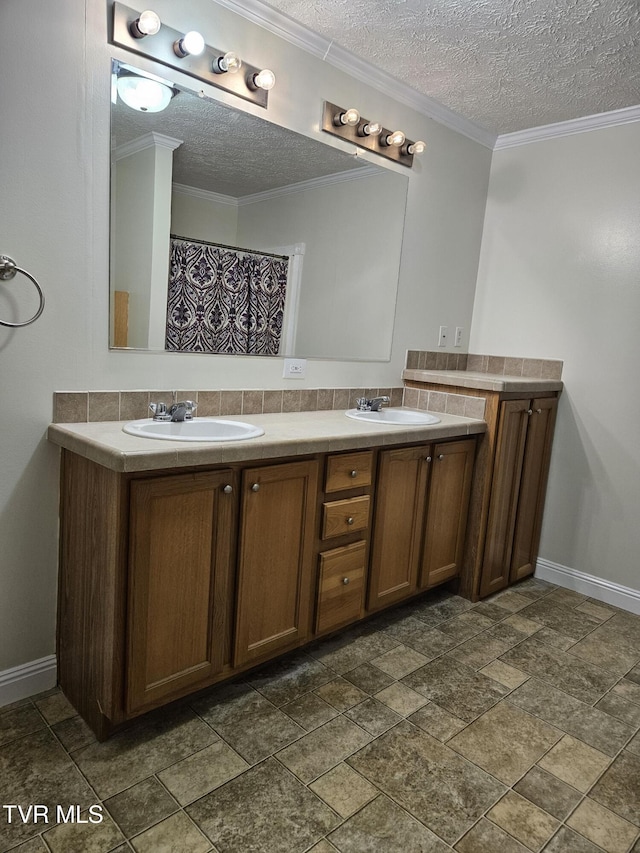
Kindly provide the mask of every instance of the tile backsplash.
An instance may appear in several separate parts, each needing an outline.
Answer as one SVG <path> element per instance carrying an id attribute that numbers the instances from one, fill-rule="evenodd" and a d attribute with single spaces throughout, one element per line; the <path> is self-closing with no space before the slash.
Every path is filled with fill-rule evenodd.
<path id="1" fill-rule="evenodd" d="M 177 390 L 178 399 L 194 400 L 198 405 L 197 416 L 224 416 L 303 411 L 336 410 L 354 408 L 358 397 L 390 396 L 393 407 L 403 405 L 404 387 L 387 388 L 332 388 L 284 390 Z M 109 391 L 55 392 L 53 403 L 53 422 L 58 423 L 75 423 L 129 420 L 149 417 L 148 403 L 158 401 L 171 402 L 173 390 L 141 390 L 137 391 Z"/>
<path id="2" fill-rule="evenodd" d="M 407 369 L 436 370 L 464 370 L 498 375 L 519 376 L 530 378 L 560 380 L 562 375 L 563 361 L 554 359 L 537 359 L 477 354 L 451 353 L 428 351 L 408 350 L 406 364 Z"/>

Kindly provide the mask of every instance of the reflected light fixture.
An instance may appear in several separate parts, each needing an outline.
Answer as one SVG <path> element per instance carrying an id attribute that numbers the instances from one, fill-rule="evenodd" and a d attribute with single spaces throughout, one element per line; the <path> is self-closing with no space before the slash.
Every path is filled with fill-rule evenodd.
<path id="1" fill-rule="evenodd" d="M 247 79 L 247 84 L 249 88 L 254 90 L 261 89 L 268 91 L 274 87 L 276 81 L 275 74 L 270 69 L 264 69 L 256 73 L 249 75 Z"/>
<path id="2" fill-rule="evenodd" d="M 423 140 L 419 140 L 413 143 L 409 143 L 405 146 L 406 150 L 406 153 L 411 155 L 414 154 L 422 154 L 426 149 L 426 144 Z"/>
<path id="3" fill-rule="evenodd" d="M 343 125 L 350 126 L 357 126 L 360 121 L 360 114 L 356 109 L 350 108 L 335 115 L 334 120 L 334 124 L 337 126 Z"/>
<path id="4" fill-rule="evenodd" d="M 381 137 L 381 143 L 386 146 L 395 146 L 399 147 L 404 145 L 406 138 L 405 134 L 401 130 L 396 130 L 391 133 L 387 134 L 383 134 Z"/>
<path id="5" fill-rule="evenodd" d="M 242 62 L 239 56 L 234 52 L 228 52 L 221 56 L 217 57 L 212 64 L 212 71 L 217 74 L 224 73 L 236 73 L 242 66 Z"/>
<path id="6" fill-rule="evenodd" d="M 198 32 L 194 30 L 188 32 L 181 38 L 174 42 L 174 51 L 177 57 L 183 58 L 190 55 L 197 56 L 203 53 L 205 46 L 205 42 L 203 36 Z"/>
<path id="7" fill-rule="evenodd" d="M 141 112 L 152 113 L 160 112 L 166 108 L 175 94 L 174 90 L 161 82 L 129 73 L 118 74 L 116 87 L 119 96 L 126 105 L 133 109 Z"/>
<path id="8" fill-rule="evenodd" d="M 414 155 L 422 153 L 426 148 L 426 144 L 422 141 L 415 142 L 408 139 L 402 130 L 390 130 L 377 121 L 372 121 L 360 116 L 359 111 L 354 108 L 346 109 L 329 102 L 324 102 L 321 130 L 385 158 L 409 167 L 413 165 Z"/>
<path id="9" fill-rule="evenodd" d="M 134 38 L 139 39 L 152 35 L 156 35 L 159 31 L 161 27 L 161 22 L 159 16 L 153 10 L 144 10 L 139 16 L 130 26 L 130 30 L 131 34 Z"/>

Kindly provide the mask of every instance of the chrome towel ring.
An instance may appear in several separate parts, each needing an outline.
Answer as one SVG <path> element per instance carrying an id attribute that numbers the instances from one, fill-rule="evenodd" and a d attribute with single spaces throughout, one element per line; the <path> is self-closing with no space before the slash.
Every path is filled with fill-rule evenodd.
<path id="1" fill-rule="evenodd" d="M 8 256 L 4 255 L 0 255 L 0 280 L 6 281 L 15 277 L 16 273 L 21 273 L 33 283 L 38 293 L 40 301 L 39 307 L 34 316 L 28 320 L 21 322 L 11 322 L 0 320 L 0 325 L 8 327 L 23 327 L 29 325 L 39 318 L 43 311 L 45 302 L 44 295 L 35 277 L 24 269 L 17 266 L 14 260 Z"/>

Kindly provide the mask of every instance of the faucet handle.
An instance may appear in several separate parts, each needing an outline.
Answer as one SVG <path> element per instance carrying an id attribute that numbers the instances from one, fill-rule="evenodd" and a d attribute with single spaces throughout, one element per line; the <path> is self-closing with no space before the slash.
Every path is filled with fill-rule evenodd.
<path id="1" fill-rule="evenodd" d="M 169 418 L 166 405 L 164 402 L 153 402 L 148 405 L 149 410 L 153 413 L 154 420 L 165 420 Z"/>
<path id="2" fill-rule="evenodd" d="M 365 397 L 361 397 L 356 399 L 356 403 L 358 411 L 369 411 L 371 407 L 371 400 Z"/>
<path id="3" fill-rule="evenodd" d="M 197 402 L 188 400 L 183 402 L 186 410 L 185 415 L 185 419 L 189 420 L 193 418 L 193 414 L 197 408 Z"/>

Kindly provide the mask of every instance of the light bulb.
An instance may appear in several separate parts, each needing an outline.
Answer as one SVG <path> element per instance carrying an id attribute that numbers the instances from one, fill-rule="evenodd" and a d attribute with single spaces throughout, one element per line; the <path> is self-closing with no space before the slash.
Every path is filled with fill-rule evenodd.
<path id="1" fill-rule="evenodd" d="M 381 133 L 382 129 L 382 125 L 378 122 L 367 122 L 361 129 L 359 133 L 364 136 L 377 136 Z"/>
<path id="2" fill-rule="evenodd" d="M 178 57 L 183 58 L 189 55 L 199 56 L 204 50 L 205 42 L 203 37 L 198 31 L 189 31 L 180 39 L 174 43 L 174 51 Z"/>
<path id="3" fill-rule="evenodd" d="M 422 154 L 426 149 L 426 144 L 423 140 L 419 140 L 409 144 L 406 148 L 407 154 Z"/>
<path id="4" fill-rule="evenodd" d="M 145 36 L 154 35 L 158 33 L 161 27 L 161 22 L 159 16 L 153 10 L 145 10 L 140 15 L 130 26 L 130 33 L 136 38 L 144 38 Z"/>
<path id="5" fill-rule="evenodd" d="M 250 89 L 256 90 L 257 89 L 262 89 L 267 91 L 273 88 L 275 84 L 275 75 L 270 69 L 264 69 L 248 77 L 247 84 Z"/>
<path id="6" fill-rule="evenodd" d="M 340 125 L 353 126 L 357 126 L 360 120 L 360 115 L 358 111 L 354 108 L 350 108 L 345 111 L 341 112 L 338 116 L 338 121 Z"/>
<path id="7" fill-rule="evenodd" d="M 117 90 L 120 97 L 125 104 L 133 109 L 143 112 L 153 113 L 162 111 L 168 106 L 175 92 L 171 88 L 157 81 L 133 75 L 124 75 L 117 78 Z"/>
<path id="8" fill-rule="evenodd" d="M 405 134 L 401 131 L 397 130 L 383 138 L 383 144 L 390 146 L 402 146 L 406 139 Z"/>
<path id="9" fill-rule="evenodd" d="M 235 73 L 242 67 L 242 62 L 239 56 L 233 52 L 226 52 L 223 56 L 219 56 L 212 64 L 212 69 L 214 73 Z"/>

